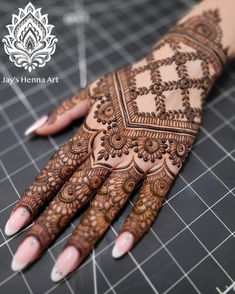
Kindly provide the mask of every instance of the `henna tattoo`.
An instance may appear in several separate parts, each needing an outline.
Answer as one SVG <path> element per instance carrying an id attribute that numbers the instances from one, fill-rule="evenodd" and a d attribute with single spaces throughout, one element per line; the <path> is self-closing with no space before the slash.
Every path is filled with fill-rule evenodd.
<path id="1" fill-rule="evenodd" d="M 59 116 L 70 110 L 75 106 L 79 104 L 80 102 L 90 98 L 88 88 L 84 88 L 86 89 L 82 89 L 77 93 L 71 97 L 65 100 L 49 114 L 49 116 L 47 122 L 48 125 L 53 124 L 54 124 L 58 116 Z"/>
<path id="2" fill-rule="evenodd" d="M 98 160 L 107 160 L 111 157 L 127 155 L 131 148 L 145 161 L 154 161 L 162 158 L 163 154 L 167 153 L 173 165 L 181 166 L 187 156 L 200 125 L 202 110 L 205 98 L 222 68 L 222 64 L 225 60 L 226 51 L 222 47 L 221 42 L 222 34 L 219 25 L 220 20 L 217 10 L 206 12 L 199 16 L 192 17 L 171 29 L 145 58 L 133 66 L 128 66 L 104 77 L 100 83 L 102 84 L 101 99 L 94 112 L 94 118 L 100 123 L 107 126 L 103 131 L 101 142 L 102 148 L 99 152 Z M 197 72 L 193 73 L 191 67 L 197 63 Z M 163 58 L 157 58 L 165 52 L 169 53 Z M 140 86 L 142 80 L 146 81 L 144 85 Z M 168 80 L 170 76 L 174 76 L 172 80 Z M 144 104 L 144 98 L 149 106 Z"/>
<path id="3" fill-rule="evenodd" d="M 65 247 L 71 245 L 76 247 L 80 251 L 81 259 L 85 258 L 89 253 L 92 247 L 103 234 L 106 230 L 111 222 L 120 210 L 133 190 L 136 184 L 141 178 L 144 172 L 139 168 L 133 159 L 128 165 L 115 169 L 107 180 L 103 184 L 92 201 L 90 206 L 82 218 L 80 223 L 73 232 Z"/>
<path id="4" fill-rule="evenodd" d="M 26 235 L 33 235 L 39 240 L 42 250 L 46 248 L 59 232 L 71 219 L 80 207 L 90 199 L 97 192 L 96 196 L 66 245 L 73 245 L 80 251 L 82 259 L 89 253 L 92 247 L 104 232 L 130 195 L 136 184 L 143 176 L 143 170 L 148 170 L 147 177 L 142 186 L 137 200 L 121 231 L 130 231 L 134 236 L 136 242 L 146 232 L 160 209 L 173 180 L 188 155 L 200 125 L 203 105 L 206 97 L 215 80 L 220 73 L 227 57 L 226 51 L 222 46 L 222 33 L 219 25 L 220 21 L 218 10 L 204 12 L 202 15 L 192 17 L 170 29 L 145 58 L 133 65 L 128 66 L 97 80 L 77 95 L 66 101 L 51 114 L 50 123 L 54 122 L 58 116 L 89 97 L 93 105 L 91 114 L 84 125 L 70 141 L 60 148 L 37 177 L 32 185 L 25 193 L 15 208 L 23 206 L 31 212 L 31 217 L 57 193 L 57 194 Z M 113 170 L 114 166 L 131 159 L 131 163 Z M 95 122 L 95 130 L 87 127 Z M 111 159 L 118 159 L 112 161 L 113 167 L 107 163 Z M 141 163 L 142 169 L 136 163 Z M 90 152 L 91 156 L 87 159 Z"/>
<path id="5" fill-rule="evenodd" d="M 88 155 L 89 148 L 91 148 L 94 138 L 98 132 L 98 131 L 91 129 L 85 124 L 79 128 L 77 133 L 54 154 L 45 167 L 41 171 L 35 179 L 31 186 L 27 189 L 15 206 L 14 210 L 21 206 L 25 207 L 29 212 L 32 217 L 39 212 L 40 208 L 46 204 L 55 194 L 62 186 L 65 181 L 70 177 L 76 168 L 78 166 L 83 162 Z"/>
<path id="6" fill-rule="evenodd" d="M 142 186 L 139 193 L 138 198 L 132 210 L 119 233 L 120 234 L 125 231 L 131 232 L 134 236 L 136 242 L 142 237 L 144 233 L 148 231 L 149 228 L 156 216 L 159 210 L 160 209 L 172 182 L 175 176 L 175 175 L 169 168 L 164 160 L 162 165 L 153 170 L 147 174 L 147 177 Z"/>
<path id="7" fill-rule="evenodd" d="M 136 141 L 133 142 L 133 145 L 137 147 L 133 150 L 138 153 L 138 157 L 143 159 L 145 161 L 151 160 L 151 162 L 154 162 L 156 158 L 157 159 L 161 159 L 163 154 L 167 153 L 166 152 L 167 145 L 164 143 L 167 141 L 160 139 L 155 139 L 143 137 L 139 137 Z"/>
<path id="8" fill-rule="evenodd" d="M 80 208 L 90 199 L 101 185 L 107 176 L 112 170 L 111 166 L 107 164 L 94 164 L 94 159 L 90 157 L 78 168 L 63 187 L 54 199 L 50 202 L 48 206 L 38 218 L 34 224 L 27 233 L 27 236 L 35 236 L 39 241 L 41 246 L 41 250 L 43 250 L 49 246 L 59 232 L 66 226 L 77 211 Z"/>
<path id="9" fill-rule="evenodd" d="M 91 105 L 92 105 L 97 101 L 102 99 L 102 97 L 106 96 L 108 92 L 108 90 L 106 82 L 105 77 L 101 78 L 97 79 L 97 81 L 90 83 L 86 86 L 88 87 L 82 89 L 76 93 L 76 94 L 69 98 L 63 101 L 59 106 L 55 108 L 55 110 L 50 113 L 47 122 L 47 124 L 54 124 L 58 116 L 59 116 L 70 110 L 79 104 L 81 101 L 90 100 Z M 110 116 L 109 111 L 111 111 L 111 107 L 106 109 L 102 109 L 98 112 L 98 116 L 97 117 L 99 122 L 101 121 L 105 124 L 105 118 Z"/>

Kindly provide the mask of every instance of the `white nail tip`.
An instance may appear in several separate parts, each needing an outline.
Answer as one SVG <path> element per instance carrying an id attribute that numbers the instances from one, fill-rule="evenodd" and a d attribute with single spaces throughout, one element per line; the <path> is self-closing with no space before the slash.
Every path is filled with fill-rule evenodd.
<path id="1" fill-rule="evenodd" d="M 116 245 L 113 247 L 112 253 L 112 257 L 114 258 L 118 258 L 120 257 L 125 253 L 120 251 L 119 251 Z"/>
<path id="2" fill-rule="evenodd" d="M 4 233 L 5 231 L 5 235 L 10 236 L 14 235 L 16 232 L 16 230 L 13 230 L 9 228 L 8 223 L 8 221 L 5 226 Z"/>
<path id="3" fill-rule="evenodd" d="M 48 116 L 46 115 L 42 117 L 33 124 L 27 129 L 26 130 L 24 134 L 26 136 L 28 136 L 34 133 L 35 131 L 36 130 L 45 124 L 48 118 Z"/>
<path id="4" fill-rule="evenodd" d="M 11 267 L 13 271 L 21 271 L 25 266 L 25 264 L 20 264 L 16 262 L 15 258 L 13 258 L 12 262 Z"/>
<path id="5" fill-rule="evenodd" d="M 64 276 L 65 276 L 63 272 L 59 271 L 56 267 L 57 266 L 54 266 L 51 272 L 51 279 L 53 282 L 57 282 L 64 278 Z"/>

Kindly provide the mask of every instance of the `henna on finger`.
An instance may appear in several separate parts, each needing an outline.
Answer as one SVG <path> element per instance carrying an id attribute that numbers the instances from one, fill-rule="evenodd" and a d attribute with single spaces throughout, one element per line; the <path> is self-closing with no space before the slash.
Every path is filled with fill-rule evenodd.
<path id="1" fill-rule="evenodd" d="M 91 199 L 94 194 L 104 181 L 113 168 L 109 165 L 100 163 L 95 165 L 93 155 L 91 155 L 73 174 L 58 193 L 39 216 L 32 227 L 28 231 L 25 237 L 33 236 L 40 242 L 40 251 L 41 251 L 48 247 L 54 239 L 64 228 L 84 204 Z"/>
<path id="2" fill-rule="evenodd" d="M 36 177 L 34 181 L 30 187 L 26 190 L 19 200 L 16 205 L 13 209 L 13 213 L 18 207 L 24 207 L 30 214 L 31 218 L 35 216 L 40 210 L 56 193 L 66 181 L 70 177 L 74 171 L 85 159 L 88 155 L 91 149 L 94 138 L 98 132 L 98 131 L 91 129 L 84 123 L 78 130 L 70 140 L 62 146 L 59 149 L 52 157 L 47 164 Z"/>
<path id="3" fill-rule="evenodd" d="M 114 170 L 100 188 L 82 218 L 80 223 L 75 229 L 64 247 L 73 246 L 79 250 L 80 256 L 79 262 L 87 256 L 90 252 L 95 243 L 99 240 L 122 207 L 132 192 L 139 180 L 143 177 L 144 173 L 136 164 L 133 158 L 126 166 L 118 167 Z"/>
<path id="4" fill-rule="evenodd" d="M 165 158 L 162 165 L 148 172 L 141 188 L 137 199 L 134 205 L 132 210 L 123 225 L 119 233 L 120 236 L 124 232 L 130 232 L 134 237 L 134 242 L 137 242 L 148 230 L 155 218 L 158 213 L 174 179 L 176 174 L 174 174 L 167 164 Z"/>
<path id="5" fill-rule="evenodd" d="M 64 100 L 61 104 L 54 109 L 48 116 L 47 125 L 49 125 L 54 124 L 58 117 L 71 110 L 78 105 L 83 101 L 87 101 L 90 105 L 92 105 L 98 100 L 102 99 L 103 96 L 108 95 L 108 89 L 106 83 L 106 79 L 103 77 L 96 81 L 89 84 L 87 87 L 80 90 L 75 94 L 69 98 Z"/>

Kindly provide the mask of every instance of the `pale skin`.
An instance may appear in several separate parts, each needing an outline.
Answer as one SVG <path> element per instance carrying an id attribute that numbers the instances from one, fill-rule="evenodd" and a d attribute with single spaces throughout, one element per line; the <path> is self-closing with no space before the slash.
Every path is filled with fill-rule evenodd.
<path id="1" fill-rule="evenodd" d="M 51 159 L 32 184 L 25 192 L 13 210 L 5 228 L 6 235 L 13 235 L 34 220 L 34 225 L 30 227 L 15 254 L 12 263 L 12 270 L 20 271 L 36 260 L 88 200 L 91 204 L 59 255 L 51 274 L 52 281 L 59 281 L 77 268 L 99 240 L 130 195 L 137 184 L 141 184 L 137 201 L 120 229 L 112 254 L 114 258 L 119 258 L 133 248 L 149 229 L 157 215 L 174 179 L 184 163 L 198 132 L 204 103 L 210 89 L 222 71 L 224 64 L 234 57 L 235 51 L 234 16 L 235 0 L 205 0 L 196 6 L 180 20 L 176 26 L 158 41 L 150 52 L 134 64 L 98 79 L 61 104 L 48 116 L 43 117 L 26 131 L 26 135 L 34 134 L 42 136 L 59 132 L 76 119 L 85 117 L 83 124 L 69 142 L 65 143 Z"/>

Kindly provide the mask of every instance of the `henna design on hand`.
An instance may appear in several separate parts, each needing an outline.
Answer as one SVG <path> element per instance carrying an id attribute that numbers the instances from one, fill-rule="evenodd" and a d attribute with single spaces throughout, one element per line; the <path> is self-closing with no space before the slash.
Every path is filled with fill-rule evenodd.
<path id="1" fill-rule="evenodd" d="M 89 149 L 91 148 L 93 140 L 96 135 L 99 132 L 91 129 L 85 124 L 78 129 L 78 130 L 70 140 L 62 146 L 59 149 L 52 157 L 47 164 L 41 171 L 35 179 L 31 186 L 26 190 L 17 203 L 13 210 L 15 210 L 21 206 L 25 207 L 29 212 L 32 219 L 40 210 L 56 193 L 62 186 L 75 170 L 85 159 L 88 155 Z"/>
<path id="2" fill-rule="evenodd" d="M 48 247 L 61 230 L 68 224 L 79 208 L 81 208 L 94 194 L 101 185 L 107 176 L 112 170 L 111 166 L 107 164 L 95 164 L 92 155 L 75 171 L 68 181 L 62 188 L 56 196 L 38 218 L 33 226 L 29 230 L 25 236 L 34 236 L 39 240 L 41 247 L 41 251 Z"/>
<path id="3" fill-rule="evenodd" d="M 140 190 L 137 201 L 136 201 L 132 210 L 119 233 L 119 235 L 123 232 L 127 231 L 132 233 L 135 238 L 136 243 L 148 230 L 150 226 L 154 220 L 165 199 L 166 195 L 169 190 L 175 175 L 169 168 L 165 160 L 164 160 L 161 166 L 154 169 L 149 172 Z"/>
<path id="4" fill-rule="evenodd" d="M 132 233 L 136 243 L 149 228 L 156 216 L 176 175 L 182 166 L 189 153 L 200 126 L 202 111 L 206 96 L 220 73 L 227 58 L 227 52 L 222 45 L 222 34 L 218 10 L 209 10 L 200 15 L 191 17 L 173 27 L 169 31 L 144 58 L 132 65 L 127 66 L 96 80 L 77 95 L 63 103 L 51 116 L 50 121 L 54 122 L 58 116 L 72 108 L 80 101 L 88 98 L 91 102 L 91 110 L 83 125 L 70 141 L 59 149 L 20 200 L 16 207 L 23 206 L 34 216 L 54 195 L 55 197 L 30 229 L 26 236 L 34 235 L 39 241 L 43 251 L 71 219 L 82 205 L 96 194 L 80 223 L 74 231 L 65 246 L 72 245 L 78 249 L 82 259 L 86 257 L 92 247 L 103 234 L 111 222 L 128 198 L 139 180 L 146 176 L 139 193 L 138 199 L 119 233 L 126 231 Z"/>
<path id="5" fill-rule="evenodd" d="M 58 116 L 59 116 L 72 109 L 81 103 L 81 101 L 89 100 L 90 104 L 91 105 L 92 105 L 98 100 L 102 99 L 102 98 L 105 94 L 107 90 L 107 87 L 105 83 L 105 79 L 102 77 L 96 81 L 89 84 L 86 88 L 82 89 L 75 94 L 71 97 L 65 100 L 49 114 L 47 122 L 48 125 L 54 124 Z"/>
<path id="6" fill-rule="evenodd" d="M 93 246 L 106 230 L 111 222 L 120 210 L 138 182 L 142 177 L 144 173 L 136 164 L 133 159 L 128 165 L 115 169 L 109 177 L 103 184 L 92 201 L 90 206 L 85 213 L 80 223 L 73 232 L 69 240 L 64 247 L 71 245 L 78 249 L 81 255 L 81 259 L 84 259 L 89 253 Z"/>

